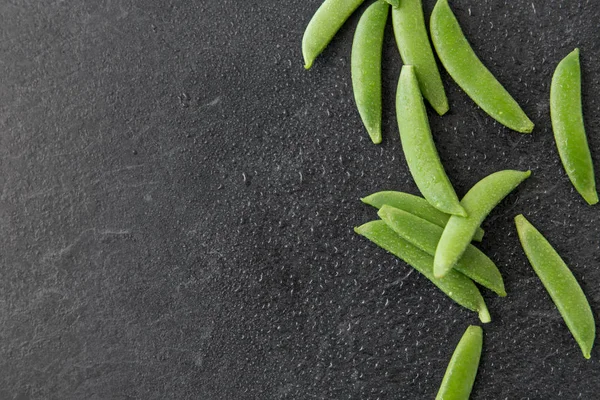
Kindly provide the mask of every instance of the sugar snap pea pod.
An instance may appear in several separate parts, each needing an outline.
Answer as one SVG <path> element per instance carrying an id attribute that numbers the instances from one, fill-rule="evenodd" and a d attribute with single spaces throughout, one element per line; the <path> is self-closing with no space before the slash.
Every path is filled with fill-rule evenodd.
<path id="1" fill-rule="evenodd" d="M 315 59 L 326 47 L 343 24 L 350 16 L 365 0 L 325 0 L 313 16 L 308 25 L 304 33 L 302 44 L 302 50 L 306 69 L 310 69 Z"/>
<path id="2" fill-rule="evenodd" d="M 534 270 L 542 282 L 576 341 L 579 345 L 586 360 L 591 357 L 591 351 L 595 338 L 595 321 L 587 299 L 572 273 L 557 252 L 538 230 L 522 215 L 518 215 L 515 219 L 518 234 L 523 248 Z"/>
<path id="3" fill-rule="evenodd" d="M 445 172 L 436 149 L 432 136 L 426 111 L 421 94 L 414 67 L 405 64 L 402 68 L 398 85 L 396 102 L 397 120 L 404 154 L 412 176 L 417 186 L 425 198 L 435 207 L 444 213 L 466 216 L 466 212 L 460 204 L 457 196 Z"/>
<path id="4" fill-rule="evenodd" d="M 402 0 L 399 6 L 392 10 L 392 19 L 395 36 L 399 51 L 404 64 L 415 66 L 416 73 L 423 96 L 440 116 L 444 114 L 449 110 L 448 102 L 440 75 L 429 39 L 424 17 L 422 4 L 421 0 Z"/>
<path id="5" fill-rule="evenodd" d="M 383 39 L 385 27 L 389 11 L 389 4 L 382 0 L 378 0 L 368 7 L 361 17 L 356 29 L 353 42 L 351 58 L 351 72 L 354 95 L 359 113 L 373 143 L 377 144 L 382 142 L 381 126 L 382 114 L 381 70 Z"/>
<path id="6" fill-rule="evenodd" d="M 456 348 L 447 367 L 446 371 L 439 390 L 435 400 L 468 400 L 475 380 L 480 360 L 483 342 L 483 331 L 481 327 L 477 326 L 469 326 L 463 335 Z"/>
<path id="7" fill-rule="evenodd" d="M 447 0 L 438 0 L 431 15 L 430 27 L 432 40 L 437 53 L 443 65 L 450 75 L 472 100 L 488 114 L 502 124 L 509 128 L 522 133 L 530 133 L 535 126 L 517 103 L 479 59 L 466 39 L 458 22 L 449 5 Z"/>
<path id="8" fill-rule="evenodd" d="M 530 171 L 525 172 L 510 170 L 505 170 L 491 174 L 474 185 L 462 199 L 461 204 L 468 213 L 468 217 L 451 216 L 445 227 L 437 247 L 434 259 L 434 272 L 436 277 L 442 277 L 453 268 L 469 244 L 476 229 L 496 205 L 523 181 L 530 176 Z"/>
<path id="9" fill-rule="evenodd" d="M 552 79 L 550 98 L 550 107 L 552 124 L 556 143 L 563 166 L 573 185 L 583 198 L 591 205 L 598 203 L 593 163 L 587 141 L 582 112 L 581 93 L 581 75 L 579 59 L 579 49 L 575 49 L 558 64 Z"/>
<path id="10" fill-rule="evenodd" d="M 402 238 L 433 257 L 438 243 L 443 231 L 443 228 L 407 212 L 399 209 L 384 205 L 378 212 L 379 217 Z M 495 292 L 502 297 L 506 296 L 506 293 L 502 277 L 494 262 L 476 247 L 469 245 L 459 260 L 454 268 L 458 271 L 474 281 Z"/>
<path id="11" fill-rule="evenodd" d="M 365 237 L 380 247 L 388 251 L 403 260 L 427 278 L 453 300 L 460 305 L 470 310 L 478 312 L 480 320 L 484 323 L 490 322 L 491 318 L 485 302 L 478 289 L 470 279 L 456 271 L 452 271 L 443 279 L 435 278 L 433 274 L 433 259 L 431 256 L 412 245 L 400 237 L 382 221 L 372 221 L 354 229 L 356 233 Z"/>
<path id="12" fill-rule="evenodd" d="M 378 209 L 385 205 L 400 209 L 410 213 L 428 221 L 444 229 L 451 215 L 442 212 L 432 206 L 424 198 L 403 192 L 393 191 L 382 191 L 370 195 L 360 200 L 364 203 L 370 205 Z M 472 239 L 480 243 L 484 235 L 484 230 L 478 227 Z"/>

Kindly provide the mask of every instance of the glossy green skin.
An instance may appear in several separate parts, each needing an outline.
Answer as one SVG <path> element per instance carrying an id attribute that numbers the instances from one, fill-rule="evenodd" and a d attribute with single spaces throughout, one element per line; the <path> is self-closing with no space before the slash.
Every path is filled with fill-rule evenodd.
<path id="1" fill-rule="evenodd" d="M 468 400 L 476 377 L 481 355 L 483 340 L 483 331 L 481 327 L 477 326 L 469 326 L 463 335 L 456 348 L 448 365 L 438 393 L 435 400 Z"/>
<path id="2" fill-rule="evenodd" d="M 382 113 L 381 70 L 384 32 L 390 6 L 384 0 L 378 0 L 366 9 L 361 17 L 355 31 L 351 57 L 351 73 L 355 100 L 360 115 L 373 143 L 378 144 L 382 141 L 381 125 Z"/>
<path id="3" fill-rule="evenodd" d="M 598 196 L 595 181 L 594 168 L 586 136 L 582 112 L 581 91 L 581 75 L 579 57 L 579 49 L 575 49 L 558 64 L 552 79 L 550 98 L 550 107 L 552 124 L 556 143 L 561 160 L 566 172 L 575 188 L 590 205 L 598 203 Z"/>
<path id="4" fill-rule="evenodd" d="M 315 59 L 326 47 L 344 23 L 350 16 L 365 0 L 325 0 L 313 16 L 308 25 L 304 33 L 302 44 L 302 50 L 306 69 L 310 69 Z"/>
<path id="5" fill-rule="evenodd" d="M 395 37 L 402 60 L 404 64 L 415 66 L 417 76 L 423 96 L 440 116 L 444 114 L 449 110 L 448 101 L 429 39 L 424 17 L 421 0 L 401 0 L 399 7 L 392 10 L 392 18 Z"/>
<path id="6" fill-rule="evenodd" d="M 384 0 L 393 7 L 396 8 L 400 6 L 401 2 L 400 0 Z"/>
<path id="7" fill-rule="evenodd" d="M 495 206 L 524 180 L 530 176 L 530 171 L 525 172 L 510 170 L 505 170 L 491 174 L 475 184 L 463 198 L 461 204 L 468 213 L 468 217 L 451 216 L 446 226 L 438 244 L 435 255 L 434 268 L 435 276 L 440 278 L 446 275 L 456 264 L 468 246 L 475 231 Z"/>
<path id="8" fill-rule="evenodd" d="M 443 231 L 443 228 L 423 219 L 402 210 L 387 206 L 383 206 L 378 213 L 379 217 L 400 236 L 407 241 L 432 256 L 435 254 L 436 248 Z M 494 262 L 478 249 L 472 245 L 469 245 L 459 260 L 454 268 L 458 271 L 474 281 L 504 297 L 506 293 L 502 276 Z"/>
<path id="9" fill-rule="evenodd" d="M 382 191 L 370 195 L 360 200 L 364 203 L 379 209 L 385 205 L 400 209 L 426 220 L 442 228 L 445 227 L 451 215 L 442 212 L 432 206 L 424 198 L 403 192 L 393 191 Z M 484 230 L 478 227 L 472 239 L 480 243 L 484 235 Z"/>
<path id="10" fill-rule="evenodd" d="M 412 176 L 417 186 L 427 201 L 436 208 L 448 214 L 466 216 L 465 210 L 461 206 L 453 187 L 445 172 L 436 149 L 429 126 L 428 118 L 421 94 L 414 67 L 406 65 L 402 67 L 398 85 L 396 101 L 397 120 L 404 154 Z"/>
<path id="11" fill-rule="evenodd" d="M 356 233 L 365 237 L 377 245 L 388 251 L 401 259 L 421 273 L 458 304 L 470 310 L 478 312 L 480 320 L 484 323 L 490 322 L 491 319 L 485 302 L 478 289 L 470 279 L 456 271 L 452 271 L 443 279 L 438 279 L 433 276 L 433 258 L 429 255 L 406 241 L 400 237 L 382 221 L 372 221 L 354 229 Z"/>
<path id="12" fill-rule="evenodd" d="M 594 317 L 584 293 L 571 272 L 565 263 L 551 245 L 535 227 L 522 215 L 518 215 L 515 220 L 519 237 L 523 248 L 534 270 L 540 279 L 559 311 L 570 331 L 580 347 L 585 358 L 589 360 L 595 337 L 595 324 Z"/>
<path id="13" fill-rule="evenodd" d="M 472 49 L 464 35 L 460 26 L 449 5 L 447 0 L 438 0 L 431 16 L 430 26 L 432 42 L 443 65 L 450 75 L 475 103 L 494 119 L 509 128 L 522 133 L 529 133 L 533 130 L 534 125 L 517 103 L 492 74 L 482 63 Z"/>

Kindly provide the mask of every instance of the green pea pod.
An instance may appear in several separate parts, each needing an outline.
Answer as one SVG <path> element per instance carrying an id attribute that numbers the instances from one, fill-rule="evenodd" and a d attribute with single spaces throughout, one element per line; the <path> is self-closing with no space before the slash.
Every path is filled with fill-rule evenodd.
<path id="1" fill-rule="evenodd" d="M 406 160 L 413 178 L 416 184 L 423 195 L 433 206 L 445 213 L 466 216 L 466 212 L 460 204 L 457 196 L 445 172 L 436 149 L 432 136 L 426 111 L 421 94 L 414 67 L 406 65 L 402 67 L 398 85 L 396 102 L 397 118 L 401 141 Z"/>
<path id="2" fill-rule="evenodd" d="M 304 33 L 302 44 L 302 50 L 306 69 L 310 69 L 315 59 L 326 47 L 344 23 L 351 15 L 365 0 L 325 0 L 313 16 L 308 25 Z"/>
<path id="3" fill-rule="evenodd" d="M 468 213 L 468 217 L 451 216 L 445 228 L 437 247 L 434 259 L 434 272 L 436 277 L 440 278 L 444 276 L 452 269 L 468 246 L 475 231 L 495 206 L 524 180 L 530 176 L 530 171 L 525 172 L 510 170 L 505 170 L 491 174 L 475 184 L 463 198 L 461 204 Z"/>
<path id="4" fill-rule="evenodd" d="M 381 71 L 384 30 L 389 12 L 389 4 L 382 0 L 378 0 L 368 7 L 361 17 L 355 31 L 351 57 L 351 71 L 354 95 L 359 113 L 373 143 L 378 144 L 382 141 L 381 125 L 382 111 Z"/>
<path id="5" fill-rule="evenodd" d="M 481 355 L 483 340 L 483 331 L 481 327 L 477 326 L 469 326 L 463 335 L 456 348 L 447 367 L 446 371 L 439 390 L 435 400 L 468 400 L 476 377 Z"/>
<path id="6" fill-rule="evenodd" d="M 598 203 L 598 196 L 595 181 L 594 168 L 586 136 L 582 112 L 581 91 L 581 75 L 579 57 L 579 49 L 575 49 L 558 64 L 552 79 L 550 95 L 550 107 L 552 124 L 556 143 L 563 166 L 573 185 L 588 204 L 592 205 Z"/>
<path id="7" fill-rule="evenodd" d="M 478 312 L 480 320 L 484 323 L 490 322 L 491 318 L 485 302 L 478 289 L 470 279 L 456 271 L 452 271 L 443 279 L 435 278 L 433 274 L 433 258 L 429 255 L 401 238 L 390 228 L 382 221 L 372 221 L 354 229 L 356 233 L 365 237 L 374 243 L 398 257 L 422 274 L 458 304 L 470 310 Z"/>
<path id="8" fill-rule="evenodd" d="M 542 282 L 576 341 L 579 345 L 585 358 L 589 360 L 595 337 L 595 321 L 587 299 L 572 273 L 557 252 L 538 230 L 522 215 L 518 215 L 515 219 L 517 230 L 523 248 L 534 270 Z"/>
<path id="9" fill-rule="evenodd" d="M 417 76 L 423 96 L 440 116 L 445 114 L 449 108 L 444 88 L 429 39 L 424 17 L 422 4 L 421 0 L 401 0 L 399 7 L 393 9 L 392 14 L 393 26 L 396 40 L 403 64 L 415 66 Z"/>
<path id="10" fill-rule="evenodd" d="M 517 103 L 479 59 L 466 39 L 458 22 L 449 5 L 447 0 L 438 0 L 431 16 L 430 27 L 432 40 L 437 53 L 443 65 L 450 75 L 472 100 L 490 116 L 507 127 L 522 133 L 530 133 L 535 126 Z"/>
<path id="11" fill-rule="evenodd" d="M 364 203 L 370 205 L 378 209 L 385 205 L 400 209 L 410 213 L 428 221 L 444 229 L 451 215 L 442 212 L 429 204 L 424 198 L 410 194 L 396 191 L 382 191 L 370 195 L 360 200 Z M 485 232 L 479 226 L 473 236 L 473 240 L 481 242 Z"/>
<path id="12" fill-rule="evenodd" d="M 443 228 L 416 216 L 399 209 L 388 206 L 383 206 L 378 213 L 380 218 L 401 237 L 428 254 L 433 256 L 440 238 L 443 232 Z M 474 281 L 504 297 L 506 293 L 502 277 L 494 262 L 478 249 L 472 245 L 469 245 L 455 266 L 456 270 Z"/>

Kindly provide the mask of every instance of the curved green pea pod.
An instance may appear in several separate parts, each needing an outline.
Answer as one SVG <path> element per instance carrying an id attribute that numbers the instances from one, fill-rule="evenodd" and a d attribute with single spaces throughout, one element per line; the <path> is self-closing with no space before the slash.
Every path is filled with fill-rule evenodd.
<path id="1" fill-rule="evenodd" d="M 458 304 L 470 310 L 478 312 L 480 320 L 484 323 L 490 322 L 491 318 L 485 302 L 478 289 L 470 279 L 456 271 L 452 271 L 443 279 L 435 278 L 433 274 L 433 258 L 429 255 L 406 241 L 400 237 L 382 221 L 372 221 L 354 229 L 356 233 L 365 237 L 374 243 L 398 257 L 422 274 Z"/>
<path id="2" fill-rule="evenodd" d="M 483 340 L 483 331 L 481 327 L 477 326 L 469 326 L 463 335 L 456 348 L 447 367 L 446 371 L 439 390 L 435 400 L 468 400 L 476 377 L 481 355 Z"/>
<path id="3" fill-rule="evenodd" d="M 400 0 L 384 0 L 393 7 L 395 8 L 399 7 L 401 3 Z"/>
<path id="4" fill-rule="evenodd" d="M 595 337 L 595 324 L 594 317 L 584 293 L 570 270 L 559 255 L 539 231 L 521 214 L 514 218 L 521 243 L 527 257 L 534 270 L 540 279 L 559 311 L 571 333 L 579 345 L 585 358 L 589 360 Z"/>
<path id="5" fill-rule="evenodd" d="M 402 60 L 404 64 L 415 66 L 417 76 L 423 96 L 440 116 L 444 114 L 449 110 L 448 101 L 429 39 L 424 17 L 422 4 L 421 0 L 402 0 L 399 6 L 392 10 L 392 18 L 395 37 Z"/>
<path id="6" fill-rule="evenodd" d="M 553 75 L 550 94 L 550 107 L 552 124 L 556 143 L 563 166 L 573 185 L 588 204 L 592 205 L 598 203 L 598 195 L 596 189 L 594 168 L 586 136 L 582 112 L 581 93 L 581 75 L 579 57 L 579 49 L 575 49 L 559 63 Z"/>
<path id="7" fill-rule="evenodd" d="M 466 212 L 461 205 L 449 179 L 446 174 L 436 149 L 432 136 L 426 111 L 421 94 L 414 67 L 405 64 L 402 68 L 398 85 L 396 101 L 397 120 L 404 154 L 412 176 L 417 186 L 427 201 L 436 208 L 445 213 L 466 216 Z"/>
<path id="8" fill-rule="evenodd" d="M 443 232 L 443 228 L 416 216 L 399 209 L 388 206 L 383 206 L 378 213 L 380 218 L 401 237 L 428 254 L 433 256 L 440 238 Z M 503 279 L 497 267 L 492 260 L 487 257 L 484 253 L 472 245 L 468 245 L 462 256 L 458 261 L 454 268 L 459 272 L 476 282 L 493 291 L 503 298 L 506 295 Z"/>
<path id="9" fill-rule="evenodd" d="M 442 212 L 432 206 L 424 198 L 403 192 L 393 191 L 382 191 L 370 195 L 360 200 L 364 203 L 370 205 L 378 209 L 385 205 L 400 209 L 412 214 L 443 228 L 445 227 L 451 215 Z M 480 227 L 478 227 L 472 239 L 481 243 L 485 231 Z"/>
<path id="10" fill-rule="evenodd" d="M 323 51 L 344 23 L 351 15 L 365 0 L 325 0 L 313 16 L 308 25 L 304 33 L 302 44 L 302 50 L 306 69 L 310 69 L 317 56 Z"/>
<path id="11" fill-rule="evenodd" d="M 468 213 L 468 217 L 451 216 L 442 234 L 435 253 L 434 262 L 434 272 L 436 277 L 443 277 L 452 269 L 468 246 L 476 229 L 496 205 L 523 181 L 531 175 L 530 171 L 525 172 L 510 170 L 505 170 L 491 174 L 475 184 L 463 198 L 461 204 Z"/>
<path id="12" fill-rule="evenodd" d="M 351 57 L 351 73 L 355 100 L 360 116 L 374 144 L 379 144 L 382 140 L 381 125 L 382 113 L 381 70 L 384 32 L 389 12 L 389 4 L 382 0 L 378 0 L 368 7 L 361 17 L 356 28 L 353 43 Z"/>
<path id="13" fill-rule="evenodd" d="M 455 81 L 475 103 L 494 119 L 509 128 L 522 133 L 530 133 L 535 126 L 517 103 L 479 59 L 466 39 L 458 22 L 449 5 L 447 0 L 438 0 L 431 16 L 430 27 L 432 40 L 437 53 L 446 70 Z"/>

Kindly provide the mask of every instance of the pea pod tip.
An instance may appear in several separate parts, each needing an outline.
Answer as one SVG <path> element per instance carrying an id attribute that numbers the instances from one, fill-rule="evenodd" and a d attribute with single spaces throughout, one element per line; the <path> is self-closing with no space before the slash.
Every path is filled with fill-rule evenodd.
<path id="1" fill-rule="evenodd" d="M 599 201 L 598 195 L 596 191 L 595 190 L 591 190 L 585 193 L 582 193 L 582 196 L 586 202 L 590 205 L 594 205 L 598 203 Z"/>
<path id="2" fill-rule="evenodd" d="M 531 120 L 528 120 L 526 124 L 521 127 L 518 131 L 519 132 L 524 134 L 528 134 L 532 133 L 533 129 L 534 129 L 535 125 Z"/>
<path id="3" fill-rule="evenodd" d="M 453 267 L 453 265 L 448 265 L 448 263 L 446 262 L 435 262 L 434 260 L 434 277 L 438 279 L 444 278 Z"/>
<path id="4" fill-rule="evenodd" d="M 490 323 L 491 321 L 491 317 L 489 311 L 487 307 L 484 302 L 478 312 L 479 318 L 482 323 Z"/>

